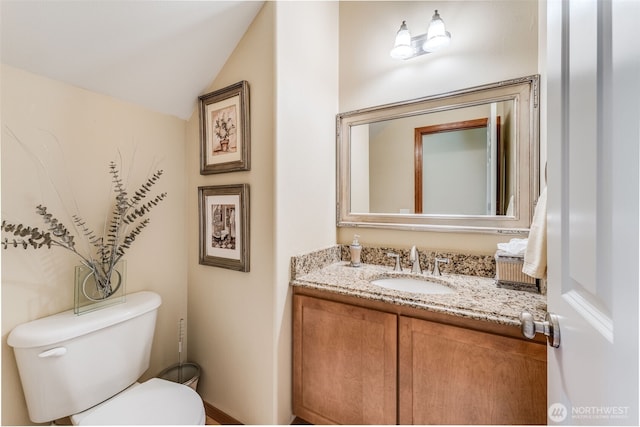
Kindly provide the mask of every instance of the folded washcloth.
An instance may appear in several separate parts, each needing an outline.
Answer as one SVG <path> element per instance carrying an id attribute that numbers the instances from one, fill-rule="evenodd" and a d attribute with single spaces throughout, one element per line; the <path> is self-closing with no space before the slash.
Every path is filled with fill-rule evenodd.
<path id="1" fill-rule="evenodd" d="M 524 264 L 522 272 L 534 278 L 542 278 L 546 275 L 547 261 L 547 211 L 546 207 L 547 199 L 547 188 L 545 187 L 539 197 L 534 213 L 532 223 L 530 229 L 527 247 L 524 256 Z"/>

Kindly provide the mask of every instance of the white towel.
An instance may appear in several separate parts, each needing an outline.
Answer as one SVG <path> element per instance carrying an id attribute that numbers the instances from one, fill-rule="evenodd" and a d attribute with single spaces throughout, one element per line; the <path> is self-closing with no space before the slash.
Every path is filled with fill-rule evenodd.
<path id="1" fill-rule="evenodd" d="M 508 256 L 523 257 L 527 247 L 528 243 L 528 239 L 521 239 L 513 238 L 507 243 L 498 243 L 497 247 L 504 255 Z"/>
<path id="2" fill-rule="evenodd" d="M 524 263 L 522 272 L 534 278 L 541 278 L 545 277 L 547 265 L 547 211 L 546 207 L 547 199 L 547 188 L 545 187 L 540 195 L 535 210 L 529 234 L 527 247 L 524 256 Z"/>

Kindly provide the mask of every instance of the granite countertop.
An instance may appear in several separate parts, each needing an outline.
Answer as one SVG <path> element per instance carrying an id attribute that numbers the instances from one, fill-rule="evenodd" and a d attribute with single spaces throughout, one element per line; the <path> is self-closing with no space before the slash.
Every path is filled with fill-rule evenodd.
<path id="1" fill-rule="evenodd" d="M 406 269 L 402 272 L 394 272 L 391 267 L 363 263 L 359 268 L 351 267 L 349 262 L 339 261 L 303 275 L 296 276 L 291 282 L 291 286 L 310 288 L 416 308 L 452 315 L 513 326 L 520 326 L 519 314 L 524 310 L 531 312 L 536 320 L 540 321 L 544 320 L 546 307 L 546 296 L 533 292 L 500 288 L 492 278 L 452 274 L 444 274 L 440 276 L 434 276 L 428 273 L 420 275 L 411 273 Z M 399 276 L 417 277 L 450 286 L 456 292 L 448 294 L 425 294 L 399 291 L 383 288 L 369 283 L 378 278 Z"/>

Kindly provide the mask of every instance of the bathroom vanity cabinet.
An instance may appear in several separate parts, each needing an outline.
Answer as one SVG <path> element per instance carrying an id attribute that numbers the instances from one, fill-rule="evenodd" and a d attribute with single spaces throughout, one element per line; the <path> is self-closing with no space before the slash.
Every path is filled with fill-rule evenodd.
<path id="1" fill-rule="evenodd" d="M 469 319 L 317 290 L 296 288 L 293 302 L 293 342 L 294 412 L 296 416 L 315 424 L 546 424 L 546 347 L 544 341 L 527 341 L 520 338 L 520 328 Z"/>

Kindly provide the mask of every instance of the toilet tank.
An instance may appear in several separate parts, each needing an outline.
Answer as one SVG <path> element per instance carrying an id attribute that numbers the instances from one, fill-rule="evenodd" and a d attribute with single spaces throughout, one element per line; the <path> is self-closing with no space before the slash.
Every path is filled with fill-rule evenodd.
<path id="1" fill-rule="evenodd" d="M 158 294 L 144 291 L 127 295 L 125 302 L 77 316 L 71 310 L 19 325 L 9 333 L 7 344 L 13 347 L 25 396 L 30 418 L 35 423 L 47 422 L 83 411 L 113 396 L 135 382 L 148 368 L 157 312 L 162 300 Z"/>

